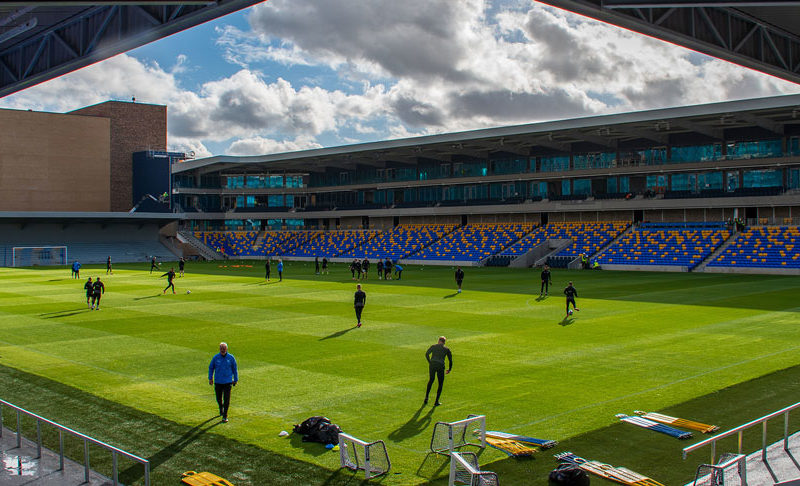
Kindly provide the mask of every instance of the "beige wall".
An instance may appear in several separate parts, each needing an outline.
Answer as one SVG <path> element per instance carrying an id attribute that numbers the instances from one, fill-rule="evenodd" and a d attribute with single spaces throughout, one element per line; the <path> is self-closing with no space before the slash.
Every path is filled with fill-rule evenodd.
<path id="1" fill-rule="evenodd" d="M 111 207 L 110 200 L 110 120 L 105 118 L 11 110 L 0 110 L 0 211 L 109 211 Z"/>

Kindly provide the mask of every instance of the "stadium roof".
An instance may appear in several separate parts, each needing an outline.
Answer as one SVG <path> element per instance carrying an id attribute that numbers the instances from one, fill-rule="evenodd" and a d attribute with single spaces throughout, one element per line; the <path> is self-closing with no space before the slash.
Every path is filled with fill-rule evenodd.
<path id="1" fill-rule="evenodd" d="M 462 158 L 488 158 L 490 154 L 506 154 L 528 156 L 540 154 L 567 153 L 574 150 L 589 152 L 613 151 L 682 143 L 687 145 L 728 141 L 733 133 L 740 140 L 747 134 L 755 134 L 756 138 L 781 137 L 787 135 L 800 135 L 800 95 L 783 96 L 580 118 L 385 141 L 285 153 L 253 156 L 216 156 L 173 164 L 173 173 L 196 171 L 203 173 L 233 168 L 242 169 L 311 172 L 323 171 L 327 168 L 354 168 L 358 166 L 391 167 L 417 164 L 420 159 L 447 161 Z"/>
<path id="2" fill-rule="evenodd" d="M 545 3 L 664 40 L 716 57 L 782 78 L 800 84 L 800 1 L 794 0 L 538 0 Z"/>
<path id="3" fill-rule="evenodd" d="M 264 0 L 199 0 L 133 1 L 111 0 L 79 1 L 63 0 L 59 1 L 4 1 L 0 3 L 0 97 L 4 96 L 97 62 L 188 28 L 255 4 Z"/>

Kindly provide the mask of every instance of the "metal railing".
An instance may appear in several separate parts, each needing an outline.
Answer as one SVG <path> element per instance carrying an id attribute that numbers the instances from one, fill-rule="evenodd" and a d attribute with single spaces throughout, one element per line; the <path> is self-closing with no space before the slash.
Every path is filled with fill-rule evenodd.
<path id="1" fill-rule="evenodd" d="M 710 463 L 713 464 L 716 456 L 716 442 L 720 440 L 734 435 L 738 435 L 738 453 L 743 454 L 743 431 L 755 426 L 762 425 L 762 442 L 761 455 L 763 463 L 767 463 L 767 424 L 770 419 L 784 415 L 783 448 L 787 452 L 789 449 L 788 443 L 789 437 L 789 412 L 800 407 L 800 402 L 757 419 L 720 434 L 687 447 L 683 449 L 682 454 L 684 460 L 689 453 L 704 447 L 710 444 L 711 448 L 711 459 Z"/>
<path id="2" fill-rule="evenodd" d="M 2 437 L 3 429 L 3 420 L 2 407 L 6 406 L 16 411 L 16 447 L 21 449 L 21 421 L 23 414 L 36 420 L 36 430 L 37 460 L 42 458 L 42 435 L 41 428 L 42 424 L 49 425 L 58 430 L 59 450 L 59 470 L 63 470 L 65 458 L 63 433 L 69 434 L 83 441 L 84 463 L 84 477 L 87 484 L 90 480 L 90 467 L 89 444 L 93 444 L 112 452 L 112 478 L 114 486 L 118 486 L 118 456 L 123 456 L 144 466 L 144 486 L 150 486 L 150 465 L 149 461 L 64 426 L 21 408 L 4 400 L 0 400 L 0 437 Z"/>

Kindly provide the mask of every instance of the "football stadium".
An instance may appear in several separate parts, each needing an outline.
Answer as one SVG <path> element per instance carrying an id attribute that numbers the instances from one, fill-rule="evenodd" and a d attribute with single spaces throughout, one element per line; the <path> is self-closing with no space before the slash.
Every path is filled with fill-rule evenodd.
<path id="1" fill-rule="evenodd" d="M 565 119 L 262 155 L 195 157 L 194 153 L 169 151 L 166 105 L 112 100 L 65 113 L 0 109 L 0 454 L 0 484 L 435 485 L 752 485 L 800 485 L 800 316 L 800 94 Z M 37 7 L 0 6 L 0 16 L 17 29 L 0 37 L 2 96 L 258 2 L 233 1 L 153 3 L 117 2 L 88 8 L 83 1 Z M 608 3 L 562 1 L 553 4 L 798 82 L 800 32 L 775 2 L 752 8 L 620 0 Z M 693 15 L 706 21 L 685 29 Z"/>

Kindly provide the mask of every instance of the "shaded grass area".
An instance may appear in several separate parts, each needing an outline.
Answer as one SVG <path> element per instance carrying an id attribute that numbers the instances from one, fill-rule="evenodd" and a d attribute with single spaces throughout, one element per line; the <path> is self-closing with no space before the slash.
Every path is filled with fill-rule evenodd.
<path id="1" fill-rule="evenodd" d="M 7 400 L 90 435 L 99 437 L 113 445 L 136 453 L 150 461 L 152 485 L 173 484 L 185 470 L 209 470 L 238 484 L 265 485 L 269 484 L 336 485 L 368 484 L 360 477 L 346 470 L 330 470 L 265 450 L 215 433 L 222 426 L 217 417 L 211 417 L 193 426 L 178 424 L 56 382 L 11 368 L 0 366 L 0 389 L 4 389 Z M 564 451 L 571 451 L 587 459 L 628 467 L 668 485 L 683 484 L 691 480 L 697 465 L 708 460 L 709 450 L 699 451 L 684 461 L 680 460 L 682 448 L 710 436 L 696 433 L 692 440 L 682 441 L 621 423 L 562 440 L 555 448 L 538 453 L 535 459 L 501 459 L 485 463 L 482 468 L 494 471 L 511 484 L 546 485 L 548 472 L 557 464 L 551 455 Z M 763 376 L 659 411 L 666 414 L 686 418 L 702 417 L 705 422 L 738 425 L 794 403 L 800 393 L 800 365 Z M 434 478 L 447 473 L 447 458 L 431 454 L 419 456 L 418 476 L 431 478 L 427 485 L 444 485 L 447 480 Z M 416 435 L 432 421 L 431 410 L 420 408 L 389 440 Z M 142 484 L 143 467 L 122 461 L 119 480 L 125 484 Z M 111 456 L 98 448 L 91 448 L 91 462 L 94 469 L 110 476 Z M 287 440 L 310 456 L 332 454 L 317 444 L 302 443 L 297 435 L 293 435 Z M 759 449 L 761 441 L 761 427 L 756 427 L 744 435 L 745 450 L 749 452 Z M 783 420 L 774 420 L 768 428 L 768 443 L 779 440 L 783 433 Z M 82 457 L 82 445 L 76 441 L 66 440 L 68 455 L 80 461 Z M 44 427 L 44 445 L 57 450 L 57 436 Z M 718 453 L 735 451 L 737 446 L 734 438 L 718 444 Z M 23 435 L 35 438 L 35 423 L 23 420 Z M 7 426 L 13 426 L 13 415 L 5 408 L 3 417 Z M 796 415 L 790 420 L 790 431 L 800 427 L 800 418 Z"/>

